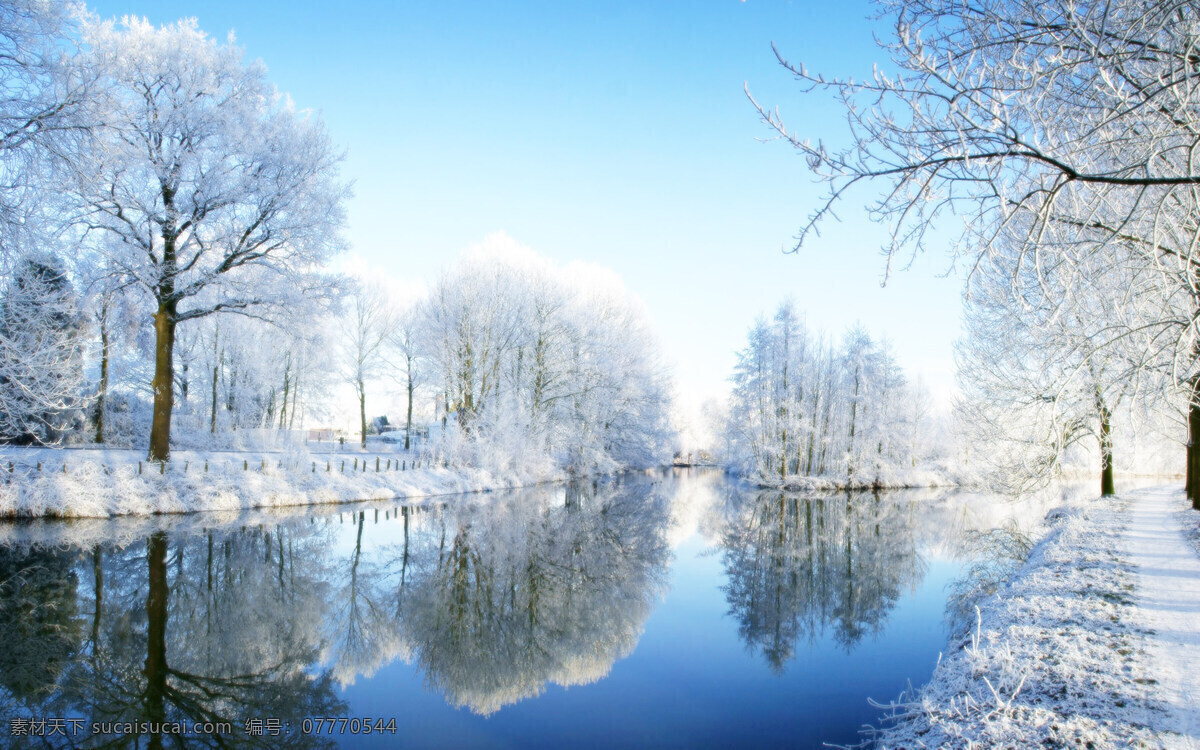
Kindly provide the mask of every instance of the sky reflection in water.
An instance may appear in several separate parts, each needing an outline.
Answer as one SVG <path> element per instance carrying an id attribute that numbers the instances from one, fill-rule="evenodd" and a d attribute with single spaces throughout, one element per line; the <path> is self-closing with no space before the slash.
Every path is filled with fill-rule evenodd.
<path id="1" fill-rule="evenodd" d="M 0 525 L 0 664 L 0 744 L 25 742 L 8 734 L 12 717 L 81 717 L 91 721 L 229 721 L 234 727 L 225 744 L 387 746 L 802 746 L 856 742 L 861 725 L 879 717 L 866 699 L 887 700 L 928 678 L 946 641 L 946 585 L 963 571 L 958 550 L 966 530 L 996 526 L 1009 516 L 1039 519 L 1045 504 L 1017 505 L 995 498 L 931 491 L 803 497 L 751 490 L 709 472 L 494 493 L 414 506 L 380 503 L 300 512 Z M 396 718 L 396 735 L 302 734 L 305 717 Z M 290 735 L 255 737 L 242 733 L 247 718 L 278 718 Z M 76 735 L 75 743 L 96 747 L 114 738 Z M 216 744 L 212 737 L 187 737 L 188 746 Z"/>

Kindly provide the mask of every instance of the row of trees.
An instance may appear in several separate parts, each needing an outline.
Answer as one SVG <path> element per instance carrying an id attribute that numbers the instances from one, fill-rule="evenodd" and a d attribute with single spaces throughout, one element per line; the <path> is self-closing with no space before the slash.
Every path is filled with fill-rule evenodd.
<path id="1" fill-rule="evenodd" d="M 930 429 L 930 398 L 921 386 L 912 389 L 886 343 L 877 343 L 860 325 L 848 330 L 839 344 L 827 336 L 811 332 L 790 302 L 784 302 L 770 321 L 761 318 L 750 331 L 747 347 L 739 354 L 725 432 L 728 437 L 726 461 L 739 471 L 762 479 L 785 480 L 790 476 L 841 475 L 853 481 L 876 482 L 883 470 L 914 464 L 927 448 L 925 440 Z"/>
<path id="2" fill-rule="evenodd" d="M 414 400 L 432 398 L 434 418 L 447 433 L 443 451 L 451 457 L 470 463 L 500 466 L 552 459 L 558 464 L 581 472 L 658 464 L 668 459 L 673 437 L 669 422 L 669 384 L 643 311 L 615 277 L 601 269 L 579 266 L 559 268 L 519 247 L 504 235 L 492 236 L 437 280 L 424 298 L 395 299 L 381 286 L 361 285 L 348 308 L 347 377 L 356 392 L 364 442 L 367 429 L 367 383 L 386 374 L 402 387 L 406 400 L 404 426 L 411 431 Z"/>
<path id="3" fill-rule="evenodd" d="M 854 142 L 842 149 L 811 143 L 788 129 L 773 110 L 759 108 L 764 119 L 805 155 L 812 170 L 829 185 L 828 199 L 801 231 L 800 241 L 858 185 L 878 182 L 886 186 L 873 208 L 873 217 L 892 225 L 892 240 L 884 249 L 889 266 L 923 250 L 953 224 L 953 256 L 966 259 L 994 294 L 977 308 L 964 371 L 969 382 L 980 378 L 981 351 L 1008 349 L 999 368 L 1014 369 L 1023 411 L 1064 403 L 1063 394 L 1076 392 L 1075 405 L 1091 404 L 1090 430 L 1100 436 L 1104 466 L 1111 466 L 1106 418 L 1129 384 L 1162 408 L 1180 402 L 1187 411 L 1187 492 L 1200 507 L 1200 270 L 1195 249 L 1200 233 L 1200 174 L 1193 161 L 1200 142 L 1200 97 L 1195 86 L 1200 38 L 1200 8 L 1188 1 L 1118 0 L 1114 2 L 1039 3 L 1032 0 L 994 0 L 965 4 L 951 0 L 885 1 L 880 8 L 895 24 L 887 46 L 895 73 L 879 70 L 865 81 L 830 79 L 779 58 L 807 92 L 830 92 L 844 104 Z M 984 322 L 989 316 L 1004 326 L 1025 318 L 1016 341 L 1005 341 L 1006 330 Z M 1050 451 L 1077 429 L 1042 431 Z M 1057 410 L 1050 422 L 1074 422 L 1074 408 Z"/>
<path id="4" fill-rule="evenodd" d="M 172 427 L 185 429 L 189 441 L 248 426 L 295 430 L 330 401 L 340 383 L 355 391 L 363 445 L 368 431 L 367 395 L 388 381 L 406 391 L 405 447 L 410 448 L 414 414 L 440 420 L 448 435 L 442 453 L 497 464 L 553 459 L 559 465 L 589 471 L 660 462 L 668 448 L 667 387 L 642 311 L 618 282 L 596 269 L 557 269 L 527 253 L 483 249 L 443 276 L 424 299 L 390 292 L 379 280 L 358 282 L 328 273 L 328 262 L 343 246 L 340 233 L 347 187 L 337 176 L 340 158 L 317 117 L 298 109 L 267 82 L 262 64 L 244 62 L 239 47 L 210 40 L 191 20 L 158 29 L 143 20 L 103 21 L 30 0 L 0 8 L 0 32 L 18 63 L 0 56 L 0 92 L 11 95 L 0 118 L 12 116 L 11 133 L 0 137 L 0 168 L 15 187 L 2 195 L 11 227 L 1 261 L 11 280 L 0 301 L 0 439 L 54 443 L 91 413 L 95 440 L 148 441 L 151 461 L 170 458 Z M 84 361 L 97 362 L 98 379 L 84 384 Z M 502 455 L 483 455 L 502 443 Z"/>
<path id="5" fill-rule="evenodd" d="M 982 259 L 971 279 L 966 294 L 965 334 L 958 347 L 959 381 L 963 396 L 958 406 L 958 421 L 991 478 L 999 486 L 1020 491 L 1046 484 L 1076 454 L 1087 457 L 1099 471 L 1101 495 L 1114 495 L 1116 467 L 1150 474 L 1166 467 L 1138 453 L 1140 446 L 1167 442 L 1159 436 L 1180 433 L 1181 396 L 1165 368 L 1149 366 L 1143 358 L 1155 349 L 1137 323 L 1158 294 L 1154 279 L 1138 273 L 1134 264 L 1116 263 L 1102 270 L 1050 258 L 1038 268 L 1023 264 L 1010 249 Z"/>
<path id="6" fill-rule="evenodd" d="M 81 343 L 62 322 L 62 283 L 50 279 L 71 278 L 97 332 L 100 367 L 98 414 L 105 414 L 111 347 L 123 332 L 150 344 L 152 417 L 148 441 L 151 460 L 169 459 L 172 415 L 177 402 L 179 343 L 204 337 L 194 327 L 218 314 L 239 313 L 262 320 L 324 300 L 332 289 L 323 268 L 342 245 L 340 231 L 347 188 L 337 174 L 342 155 L 332 145 L 319 119 L 295 106 L 268 83 L 262 64 L 244 62 L 239 47 L 210 40 L 191 20 L 158 29 L 143 20 L 99 21 L 73 5 L 21 0 L 0 7 L 0 167 L 3 172 L 4 271 L 13 282 L 5 298 L 22 307 L 19 331 L 8 324 L 0 332 L 0 355 L 6 392 L 21 391 L 26 414 L 65 413 L 82 402 L 74 371 Z M 19 426 L 2 425 L 5 437 L 52 441 L 60 427 L 26 419 Z M 28 361 L 65 374 L 29 387 L 10 374 L 29 369 Z M 56 269 L 39 284 L 45 295 L 32 296 L 30 264 Z M 185 370 L 182 385 L 186 389 L 192 374 Z"/>

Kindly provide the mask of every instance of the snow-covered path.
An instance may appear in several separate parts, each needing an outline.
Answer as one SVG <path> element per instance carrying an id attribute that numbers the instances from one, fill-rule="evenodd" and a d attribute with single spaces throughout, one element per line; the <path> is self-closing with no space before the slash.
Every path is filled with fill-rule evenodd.
<path id="1" fill-rule="evenodd" d="M 1160 728 L 1180 733 L 1180 738 L 1171 738 L 1168 745 L 1191 748 L 1200 747 L 1200 556 L 1181 530 L 1181 493 L 1177 487 L 1159 487 L 1130 493 L 1129 524 L 1124 534 L 1128 561 L 1136 568 L 1135 599 L 1144 627 L 1154 634 L 1146 639 L 1149 676 L 1158 681 L 1152 695 L 1169 711 Z"/>
<path id="2" fill-rule="evenodd" d="M 1093 499 L 1063 507 L 1048 516 L 1048 530 L 1026 561 L 993 596 L 983 598 L 974 632 L 952 644 L 928 684 L 892 705 L 877 744 L 884 748 L 1068 747 L 1119 748 L 1138 747 L 1200 750 L 1200 552 L 1190 535 L 1197 518 L 1178 484 L 1126 492 L 1115 498 Z"/>

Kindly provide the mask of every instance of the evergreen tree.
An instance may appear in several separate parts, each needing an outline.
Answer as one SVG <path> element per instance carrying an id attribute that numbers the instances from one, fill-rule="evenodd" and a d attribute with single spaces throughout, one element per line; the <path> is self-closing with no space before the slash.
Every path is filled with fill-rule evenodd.
<path id="1" fill-rule="evenodd" d="M 31 253 L 20 260 L 0 302 L 0 439 L 19 444 L 53 444 L 61 441 L 65 431 L 79 418 L 83 383 L 81 321 L 73 288 L 61 261 L 51 253 Z"/>

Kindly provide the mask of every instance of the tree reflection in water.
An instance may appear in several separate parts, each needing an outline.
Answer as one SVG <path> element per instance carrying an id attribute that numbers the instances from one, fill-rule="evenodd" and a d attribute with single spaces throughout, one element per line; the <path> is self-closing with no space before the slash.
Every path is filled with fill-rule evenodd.
<path id="1" fill-rule="evenodd" d="M 298 727 L 303 716 L 334 715 L 346 709 L 335 697 L 328 677 L 311 677 L 305 670 L 317 656 L 322 584 L 310 576 L 322 549 L 313 537 L 296 536 L 283 526 L 273 530 L 243 529 L 227 533 L 172 537 L 161 531 L 125 548 L 97 546 L 88 551 L 9 547 L 0 558 L 0 579 L 31 581 L 52 554 L 62 575 L 43 581 L 41 598 L 58 597 L 54 609 L 74 615 L 71 623 L 56 623 L 61 652 L 75 656 L 50 685 L 23 694 L 5 684 L 5 715 L 76 717 L 90 723 L 188 722 L 229 722 L 232 736 L 137 734 L 29 738 L 31 744 L 77 743 L 86 746 L 217 746 L 312 747 L 330 744 L 324 737 L 246 735 L 242 731 L 246 717 L 277 717 Z M 9 600 L 0 600 L 0 621 L 23 617 L 33 609 Z M 31 661 L 39 655 L 23 647 L 15 650 Z M 78 633 L 79 648 L 67 646 Z"/>
<path id="2" fill-rule="evenodd" d="M 29 706 L 37 706 L 53 693 L 62 673 L 79 652 L 84 638 L 83 624 L 79 617 L 76 597 L 77 575 L 73 567 L 73 556 L 62 550 L 41 548 L 24 552 L 0 546 L 0 644 L 0 694 L 9 700 Z"/>
<path id="3" fill-rule="evenodd" d="M 64 543 L 0 546 L 0 638 L 19 645 L 0 654 L 0 719 L 34 716 L 75 717 L 91 722 L 230 722 L 233 736 L 104 736 L 68 738 L 86 746 L 236 745 L 305 746 L 327 744 L 329 737 L 310 737 L 296 731 L 304 717 L 346 715 L 336 690 L 396 659 L 416 662 L 429 684 L 451 703 L 484 714 L 541 692 L 546 684 L 574 685 L 595 681 L 632 651 L 656 600 L 663 595 L 669 552 L 664 538 L 669 506 L 659 484 L 637 481 L 521 491 L 481 506 L 397 507 L 394 522 L 379 524 L 379 510 L 356 509 L 347 514 L 220 530 L 167 531 L 154 527 L 135 543 L 71 546 L 71 524 L 40 529 L 60 529 Z M 294 727 L 288 736 L 255 736 L 242 733 L 246 718 L 278 718 Z"/>
<path id="4" fill-rule="evenodd" d="M 800 639 L 811 641 L 831 631 L 835 641 L 848 651 L 866 635 L 878 633 L 903 590 L 915 587 L 924 576 L 925 566 L 917 551 L 912 518 L 908 504 L 881 499 L 879 494 L 857 493 L 843 496 L 803 497 L 777 492 L 760 492 L 733 499 L 731 516 L 722 537 L 722 555 L 728 582 L 724 588 L 731 614 L 738 621 L 740 634 L 749 649 L 761 652 L 774 671 L 782 672 Z"/>
<path id="5" fill-rule="evenodd" d="M 621 486 L 584 483 L 569 486 L 547 502 L 544 492 L 523 493 L 511 502 L 489 506 L 470 514 L 440 513 L 414 554 L 407 545 L 400 558 L 408 561 L 404 589 L 398 591 L 400 619 L 413 644 L 429 685 L 443 693 L 451 704 L 487 715 L 504 706 L 541 693 L 548 682 L 566 686 L 590 683 L 606 675 L 615 661 L 631 653 L 656 600 L 664 593 L 668 552 L 665 537 L 668 505 L 649 482 Z"/>

